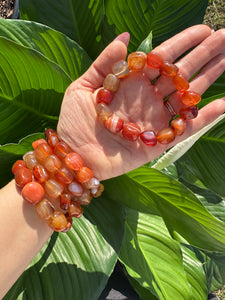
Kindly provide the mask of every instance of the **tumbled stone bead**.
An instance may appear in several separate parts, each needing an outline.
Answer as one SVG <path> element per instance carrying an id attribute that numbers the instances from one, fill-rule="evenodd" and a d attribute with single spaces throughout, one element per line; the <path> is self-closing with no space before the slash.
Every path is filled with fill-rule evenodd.
<path id="1" fill-rule="evenodd" d="M 26 167 L 26 164 L 24 160 L 18 160 L 13 164 L 12 169 L 12 173 L 15 174 L 17 170 L 23 167 Z"/>
<path id="2" fill-rule="evenodd" d="M 138 51 L 136 52 L 134 52 L 128 55 L 127 61 L 128 63 L 129 69 L 133 71 L 139 71 L 143 69 L 145 67 L 147 56 L 144 52 Z"/>
<path id="3" fill-rule="evenodd" d="M 75 196 L 81 196 L 83 194 L 84 190 L 81 184 L 75 181 L 74 181 L 68 185 L 67 188 L 70 193 Z"/>
<path id="4" fill-rule="evenodd" d="M 165 61 L 166 62 L 161 63 L 163 64 L 161 65 L 159 70 L 161 75 L 168 77 L 174 77 L 178 72 L 178 67 L 175 65 Z"/>
<path id="5" fill-rule="evenodd" d="M 47 170 L 51 173 L 53 173 L 60 168 L 61 168 L 62 164 L 61 160 L 55 155 L 53 154 L 48 156 L 47 156 L 44 161 L 44 165 Z"/>
<path id="6" fill-rule="evenodd" d="M 40 202 L 35 205 L 36 210 L 39 216 L 43 219 L 48 220 L 53 213 L 54 211 L 54 209 L 51 204 L 48 200 L 44 198 Z"/>
<path id="7" fill-rule="evenodd" d="M 185 120 L 181 118 L 175 118 L 177 119 L 173 119 L 171 122 L 171 126 L 173 129 L 175 134 L 179 136 L 183 134 L 186 128 L 187 124 Z"/>
<path id="8" fill-rule="evenodd" d="M 160 68 L 160 66 L 161 66 L 163 62 L 163 58 L 158 54 L 154 52 L 149 52 L 147 55 L 147 63 L 148 67 L 150 67 L 156 69 Z"/>
<path id="9" fill-rule="evenodd" d="M 72 217 L 80 218 L 81 217 L 83 213 L 83 209 L 80 204 L 75 201 L 71 201 L 71 203 L 68 210 L 69 215 Z"/>
<path id="10" fill-rule="evenodd" d="M 92 195 L 90 191 L 88 190 L 84 190 L 83 194 L 79 197 L 76 198 L 76 202 L 80 204 L 81 205 L 86 205 L 90 204 L 90 203 L 92 199 Z"/>
<path id="11" fill-rule="evenodd" d="M 51 198 L 55 199 L 60 196 L 64 189 L 64 186 L 60 183 L 57 181 L 53 179 L 50 179 L 46 181 L 44 187 L 46 194 Z"/>
<path id="12" fill-rule="evenodd" d="M 47 141 L 44 139 L 39 139 L 35 141 L 32 143 L 33 150 L 34 149 L 39 145 L 43 143 L 46 143 L 47 145 Z"/>
<path id="13" fill-rule="evenodd" d="M 47 171 L 46 170 L 43 165 L 39 164 L 38 163 L 35 167 L 34 165 L 33 172 L 34 177 L 39 183 L 43 183 L 45 182 L 49 179 L 49 175 Z"/>
<path id="14" fill-rule="evenodd" d="M 157 141 L 162 144 L 167 144 L 171 142 L 175 139 L 175 135 L 173 129 L 169 127 L 167 128 L 165 128 L 159 131 L 156 136 L 157 137 Z"/>
<path id="15" fill-rule="evenodd" d="M 53 129 L 49 128 L 51 129 L 46 129 L 45 131 L 45 135 L 46 139 L 48 139 L 50 135 L 57 135 L 57 132 Z"/>
<path id="16" fill-rule="evenodd" d="M 24 162 L 25 160 L 26 165 L 29 169 L 33 169 L 34 166 L 38 164 L 37 158 L 36 157 L 34 153 L 34 151 L 31 151 L 27 152 L 23 157 Z"/>
<path id="17" fill-rule="evenodd" d="M 124 124 L 124 120 L 123 120 L 114 114 L 106 120 L 105 123 L 104 122 L 106 128 L 110 131 L 114 133 L 117 133 L 122 130 Z"/>
<path id="18" fill-rule="evenodd" d="M 146 130 L 148 131 L 145 131 L 140 134 L 140 138 L 144 144 L 146 144 L 148 146 L 153 146 L 157 144 L 157 139 L 155 134 L 154 131 L 150 130 Z"/>
<path id="19" fill-rule="evenodd" d="M 187 90 L 188 90 L 189 86 L 189 82 L 188 81 L 184 76 L 180 74 L 176 74 L 173 78 L 173 83 L 175 87 L 179 92 L 183 92 Z"/>
<path id="20" fill-rule="evenodd" d="M 104 185 L 100 183 L 99 187 L 97 188 L 97 192 L 95 188 L 95 192 L 93 188 L 91 191 L 91 192 L 93 196 L 93 197 L 98 198 L 96 197 L 100 197 L 104 190 Z"/>
<path id="21" fill-rule="evenodd" d="M 96 109 L 98 120 L 104 123 L 112 114 L 112 112 L 107 105 L 103 103 L 99 103 L 96 107 Z"/>
<path id="22" fill-rule="evenodd" d="M 189 106 L 182 108 L 179 113 L 180 117 L 185 120 L 188 120 L 196 118 L 198 114 L 198 107 L 196 106 Z"/>
<path id="23" fill-rule="evenodd" d="M 71 152 L 67 154 L 64 161 L 65 161 L 65 164 L 71 169 L 76 171 L 80 169 L 83 165 L 83 161 L 81 157 L 78 153 L 72 152 Z"/>
<path id="24" fill-rule="evenodd" d="M 68 221 L 67 220 L 67 219 L 63 212 L 59 211 L 54 211 L 54 212 L 48 220 L 48 224 L 50 228 L 57 232 L 64 232 L 62 231 L 66 230 Z"/>
<path id="25" fill-rule="evenodd" d="M 111 91 L 107 89 L 103 88 L 102 88 L 97 92 L 96 99 L 96 103 L 99 104 L 97 103 L 102 103 L 102 102 L 106 104 L 107 105 L 108 105 L 112 102 L 114 95 L 115 94 Z"/>
<path id="26" fill-rule="evenodd" d="M 67 220 L 67 227 L 62 231 L 61 232 L 65 233 L 71 229 L 73 221 L 71 215 L 70 217 L 68 213 L 65 213 L 65 216 Z"/>
<path id="27" fill-rule="evenodd" d="M 67 185 L 71 183 L 73 181 L 74 177 L 73 173 L 70 171 L 65 167 L 64 167 L 60 169 L 59 169 L 55 172 L 55 176 L 58 181 L 65 185 Z"/>
<path id="28" fill-rule="evenodd" d="M 88 182 L 84 183 L 84 187 L 88 189 L 98 188 L 100 184 L 100 182 L 97 178 L 93 177 Z"/>
<path id="29" fill-rule="evenodd" d="M 22 167 L 18 169 L 15 173 L 15 180 L 16 184 L 20 187 L 23 187 L 28 183 L 32 181 L 32 171 L 29 169 L 25 167 Z"/>
<path id="30" fill-rule="evenodd" d="M 78 170 L 76 176 L 77 174 L 77 179 L 81 184 L 82 182 L 82 184 L 87 182 L 91 180 L 94 175 L 93 170 L 87 167 L 83 167 Z"/>
<path id="31" fill-rule="evenodd" d="M 29 182 L 23 187 L 22 191 L 22 195 L 23 199 L 30 203 L 30 204 L 34 205 L 41 201 L 44 197 L 45 193 L 44 189 L 40 183 L 36 182 Z"/>
<path id="32" fill-rule="evenodd" d="M 34 151 L 35 156 L 38 161 L 43 164 L 46 157 L 49 155 L 53 154 L 53 152 L 50 146 L 46 144 L 43 143 L 43 144 L 38 145 Z"/>
<path id="33" fill-rule="evenodd" d="M 141 129 L 140 128 L 137 124 L 130 122 L 126 123 L 123 127 L 122 134 L 124 138 L 130 141 L 136 141 L 141 133 Z"/>
<path id="34" fill-rule="evenodd" d="M 71 150 L 69 146 L 64 142 L 62 141 L 60 141 L 56 146 L 54 149 L 54 154 L 57 155 L 58 158 L 62 160 L 64 159 L 69 152 L 71 152 Z"/>
<path id="35" fill-rule="evenodd" d="M 60 208 L 64 210 L 68 210 L 69 207 L 71 202 L 71 195 L 67 193 L 64 193 L 60 195 Z"/>
<path id="36" fill-rule="evenodd" d="M 195 92 L 190 91 L 186 91 L 182 94 L 181 99 L 181 100 L 185 105 L 189 105 L 191 106 L 195 105 L 201 101 L 201 95 Z"/>
<path id="37" fill-rule="evenodd" d="M 103 85 L 104 88 L 109 90 L 113 92 L 116 92 L 118 90 L 120 81 L 118 77 L 116 75 L 112 74 L 108 74 L 104 80 Z"/>
<path id="38" fill-rule="evenodd" d="M 59 141 L 59 139 L 56 131 L 52 129 L 48 129 L 46 130 L 45 131 L 45 135 L 47 140 L 47 144 L 48 143 L 50 147 L 54 149 L 57 144 Z"/>
<path id="39" fill-rule="evenodd" d="M 113 74 L 117 76 L 118 78 L 122 78 L 127 76 L 129 74 L 130 70 L 127 62 L 123 60 L 122 60 L 120 61 L 119 61 L 113 65 L 112 70 Z"/>

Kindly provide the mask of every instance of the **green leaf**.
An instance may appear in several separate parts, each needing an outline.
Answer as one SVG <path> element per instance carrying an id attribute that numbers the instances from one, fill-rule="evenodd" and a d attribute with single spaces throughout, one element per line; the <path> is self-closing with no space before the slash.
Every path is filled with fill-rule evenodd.
<path id="1" fill-rule="evenodd" d="M 148 53 L 152 50 L 152 32 L 150 32 L 146 39 L 144 39 L 138 48 L 137 51 L 142 51 L 147 54 Z"/>
<path id="2" fill-rule="evenodd" d="M 102 197 L 101 199 L 95 199 L 91 205 L 85 211 L 84 216 L 80 219 L 74 219 L 73 228 L 66 234 L 54 234 L 38 255 L 4 298 L 4 300 L 29 299 L 52 299 L 56 300 L 69 299 L 90 300 L 97 299 L 104 288 L 117 260 L 118 254 L 122 241 L 124 225 L 124 216 L 122 207 Z"/>
<path id="3" fill-rule="evenodd" d="M 225 96 L 225 72 L 207 89 L 207 90 L 202 96 L 204 101 L 203 101 L 204 103 L 206 98 L 213 97 L 214 99 L 221 98 L 216 95 L 218 95 Z"/>
<path id="4" fill-rule="evenodd" d="M 217 253 L 213 253 L 208 255 L 210 256 L 206 258 L 205 266 L 205 270 L 207 278 L 207 283 L 209 292 L 213 292 L 221 288 L 225 283 L 225 255 L 218 255 Z"/>
<path id="5" fill-rule="evenodd" d="M 56 64 L 48 59 L 38 52 L 20 45 L 0 36 L 0 58 L 1 62 L 0 71 L 0 80 L 1 84 L 0 91 L 0 120 L 1 136 L 0 145 L 9 142 L 15 142 L 28 134 L 39 131 L 43 131 L 45 127 L 49 126 L 54 127 L 56 126 L 65 89 L 72 81 L 65 72 Z"/>
<path id="6" fill-rule="evenodd" d="M 9 39 L 23 46 L 36 50 L 45 56 L 45 57 L 59 65 L 72 80 L 74 80 L 83 74 L 91 64 L 91 60 L 86 53 L 77 43 L 73 41 L 63 34 L 52 29 L 44 25 L 36 23 L 19 20 L 10 20 L 0 19 L 0 35 Z"/>

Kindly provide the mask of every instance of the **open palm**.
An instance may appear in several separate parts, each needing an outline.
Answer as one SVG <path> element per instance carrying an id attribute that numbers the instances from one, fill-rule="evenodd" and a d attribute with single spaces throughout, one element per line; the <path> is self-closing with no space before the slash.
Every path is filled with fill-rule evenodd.
<path id="1" fill-rule="evenodd" d="M 174 142 L 167 145 L 158 144 L 153 147 L 148 147 L 140 141 L 132 142 L 122 138 L 121 134 L 112 134 L 98 121 L 95 108 L 95 100 L 96 92 L 101 86 L 107 74 L 112 72 L 113 64 L 126 58 L 129 35 L 125 32 L 109 45 L 96 60 L 85 74 L 69 86 L 64 96 L 57 130 L 60 137 L 70 145 L 72 149 L 82 155 L 86 165 L 92 168 L 96 176 L 101 180 L 120 175 L 141 165 L 161 155 L 165 150 L 188 137 L 212 121 L 225 111 L 225 99 L 219 99 L 214 101 L 200 110 L 197 118 L 189 121 L 185 132 L 181 137 L 176 137 Z M 170 78 L 160 77 L 158 71 L 147 67 L 143 71 L 133 72 L 127 77 L 120 80 L 120 86 L 114 97 L 113 101 L 110 105 L 111 110 L 124 120 L 136 123 L 144 130 L 152 130 L 156 132 L 168 126 L 171 117 L 162 100 L 170 95 L 169 99 L 174 109 L 178 113 L 182 105 Z M 225 68 L 225 55 L 221 53 L 225 47 L 225 31 L 221 30 L 214 33 L 205 25 L 198 25 L 188 29 L 173 37 L 153 50 L 170 62 L 176 61 L 180 73 L 188 79 L 200 69 L 199 73 L 190 83 L 190 90 L 195 91 L 201 94 L 222 74 Z M 191 48 L 190 52 L 178 60 L 176 60 Z M 150 83 L 157 78 L 154 84 Z"/>

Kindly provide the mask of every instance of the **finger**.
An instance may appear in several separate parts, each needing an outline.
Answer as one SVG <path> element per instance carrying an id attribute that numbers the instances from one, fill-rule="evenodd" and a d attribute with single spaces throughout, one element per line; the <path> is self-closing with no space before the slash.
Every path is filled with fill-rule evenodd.
<path id="1" fill-rule="evenodd" d="M 127 46 L 129 42 L 129 33 L 123 33 L 116 38 L 113 42 L 108 45 L 93 63 L 87 71 L 80 78 L 76 83 L 79 84 L 92 92 L 102 86 L 102 84 L 107 74 L 111 73 L 113 64 L 121 60 L 125 60 L 127 53 Z"/>
<path id="2" fill-rule="evenodd" d="M 222 52 L 225 48 L 225 30 L 223 28 L 212 34 L 207 38 L 200 44 L 185 56 L 178 61 L 176 65 L 179 69 L 180 73 L 185 76 L 185 78 L 189 79 L 200 69 L 216 56 Z M 162 97 L 166 97 L 175 90 L 175 88 L 172 82 L 172 79 L 161 76 L 155 84 L 156 89 L 161 93 Z"/>
<path id="3" fill-rule="evenodd" d="M 176 35 L 164 42 L 153 50 L 162 56 L 164 60 L 167 60 L 171 62 L 175 61 L 175 60 L 188 50 L 199 44 L 209 36 L 211 35 L 211 30 L 208 26 L 204 25 L 197 25 L 188 28 Z M 150 80 L 156 79 L 155 78 L 159 75 L 159 71 L 148 67 L 147 66 L 145 70 Z"/>

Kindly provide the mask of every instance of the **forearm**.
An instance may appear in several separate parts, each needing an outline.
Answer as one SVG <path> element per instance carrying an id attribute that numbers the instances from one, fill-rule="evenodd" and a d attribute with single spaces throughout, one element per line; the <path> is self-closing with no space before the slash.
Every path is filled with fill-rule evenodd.
<path id="1" fill-rule="evenodd" d="M 2 298 L 40 250 L 49 238 L 53 231 L 48 226 L 37 214 L 34 207 L 24 201 L 24 200 L 16 189 L 14 179 L 6 186 L 0 190 L 0 217 L 1 221 L 0 232 L 1 245 L 0 258 L 0 300 Z"/>

